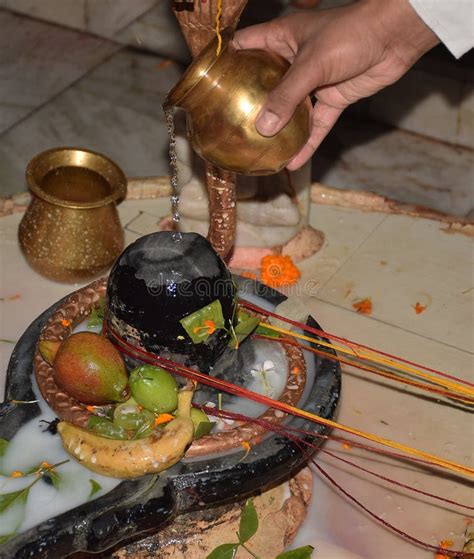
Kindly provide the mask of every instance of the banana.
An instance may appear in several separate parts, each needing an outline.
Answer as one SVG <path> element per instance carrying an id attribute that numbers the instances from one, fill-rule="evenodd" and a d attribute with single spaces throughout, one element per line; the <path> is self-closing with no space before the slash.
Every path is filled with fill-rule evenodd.
<path id="1" fill-rule="evenodd" d="M 156 431 L 151 435 L 143 439 L 131 440 L 124 440 L 108 439 L 88 430 L 76 426 L 66 422 L 60 422 L 57 427 L 64 447 L 67 453 L 91 470 L 106 476 L 121 478 L 135 478 L 147 474 L 158 473 L 172 466 L 181 459 L 193 438 L 194 428 L 190 415 L 191 403 L 193 394 L 193 390 L 183 390 L 178 395 L 178 406 L 176 418 L 168 423 L 161 431 Z"/>

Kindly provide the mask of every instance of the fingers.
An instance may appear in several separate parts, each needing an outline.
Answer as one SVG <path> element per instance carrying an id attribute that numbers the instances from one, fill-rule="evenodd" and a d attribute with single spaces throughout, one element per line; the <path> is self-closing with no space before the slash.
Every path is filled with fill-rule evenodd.
<path id="1" fill-rule="evenodd" d="M 322 102 L 318 101 L 313 110 L 312 129 L 308 141 L 287 166 L 288 170 L 293 171 L 299 168 L 308 161 L 337 121 L 344 109 L 333 107 Z"/>
<path id="2" fill-rule="evenodd" d="M 264 49 L 268 47 L 267 42 L 267 38 L 271 27 L 268 23 L 251 26 L 240 30 L 235 33 L 232 43 L 236 49 Z"/>
<path id="3" fill-rule="evenodd" d="M 293 30 L 299 23 L 293 16 L 287 16 L 269 22 L 244 28 L 236 32 L 233 39 L 233 45 L 237 50 L 248 49 L 261 49 L 276 52 L 292 63 L 298 50 L 298 43 L 295 39 L 295 35 L 299 35 Z"/>
<path id="4" fill-rule="evenodd" d="M 318 58 L 314 58 L 307 56 L 303 50 L 292 65 L 276 88 L 270 92 L 265 103 L 256 119 L 256 127 L 258 132 L 264 136 L 273 136 L 287 124 L 299 103 L 319 84 L 324 83 L 322 73 L 322 69 L 318 62 Z"/>

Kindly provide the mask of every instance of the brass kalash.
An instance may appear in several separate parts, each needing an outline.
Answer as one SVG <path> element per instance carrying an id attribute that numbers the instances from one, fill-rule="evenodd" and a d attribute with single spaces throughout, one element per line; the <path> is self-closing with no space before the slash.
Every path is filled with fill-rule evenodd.
<path id="1" fill-rule="evenodd" d="M 32 198 L 19 226 L 19 242 L 25 257 L 33 269 L 50 279 L 62 282 L 79 282 L 86 281 L 106 271 L 124 248 L 124 235 L 115 204 L 126 196 L 127 180 L 120 168 L 108 158 L 101 154 L 80 148 L 66 147 L 48 150 L 34 157 L 27 167 L 26 177 Z"/>
<path id="2" fill-rule="evenodd" d="M 194 60 L 179 82 L 169 93 L 163 107 L 176 106 L 187 110 L 188 135 L 194 149 L 206 162 L 206 169 L 210 216 L 209 241 L 224 259 L 234 244 L 236 214 L 235 173 L 250 175 L 269 175 L 282 170 L 306 142 L 309 136 L 311 104 L 309 98 L 300 104 L 289 123 L 277 134 L 271 137 L 264 137 L 256 131 L 255 122 L 268 94 L 279 82 L 289 67 L 289 63 L 277 54 L 261 50 L 236 50 L 232 45 L 231 40 L 239 18 L 247 0 L 222 0 L 222 14 L 220 18 L 220 27 L 226 30 L 222 33 L 222 47 L 218 55 L 214 26 L 218 9 L 218 0 L 195 0 L 173 2 L 175 14 Z"/>

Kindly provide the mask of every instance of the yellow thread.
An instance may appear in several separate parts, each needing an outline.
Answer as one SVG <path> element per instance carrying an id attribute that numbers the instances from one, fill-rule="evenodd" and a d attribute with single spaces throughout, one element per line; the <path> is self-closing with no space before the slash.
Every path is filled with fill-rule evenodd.
<path id="1" fill-rule="evenodd" d="M 322 340 L 307 336 L 285 329 L 274 326 L 265 322 L 261 322 L 262 327 L 303 340 L 315 343 L 321 346 L 330 348 L 340 352 L 360 358 L 364 358 L 372 362 L 390 366 L 399 370 L 410 373 L 425 379 L 433 383 L 447 388 L 455 392 L 461 393 L 470 396 L 474 396 L 474 390 L 467 387 L 451 381 L 436 377 L 430 374 L 421 371 L 417 369 L 397 362 L 390 359 L 375 356 L 370 352 L 364 352 L 359 348 L 357 353 L 352 349 L 347 349 Z"/>
<path id="2" fill-rule="evenodd" d="M 432 386 L 429 384 L 413 381 L 404 377 L 399 374 L 386 372 L 366 364 L 364 364 L 364 369 L 368 371 L 388 379 L 406 384 L 421 389 L 429 390 Z M 445 396 L 449 397 L 468 405 L 472 405 L 474 403 L 472 399 L 458 394 L 447 389 Z M 308 346 L 307 350 L 320 355 L 326 356 L 330 358 L 335 357 L 327 352 L 325 352 Z M 351 363 L 347 361 L 341 361 L 342 358 L 335 358 L 340 362 L 349 366 Z M 263 338 L 270 340 L 275 339 L 267 336 L 260 336 Z M 314 343 L 319 343 L 319 340 L 314 339 Z"/>
<path id="3" fill-rule="evenodd" d="M 217 3 L 216 21 L 215 26 L 215 30 L 217 38 L 217 42 L 216 55 L 217 57 L 221 53 L 222 41 L 222 39 L 220 31 L 220 23 L 222 12 L 222 0 L 218 0 Z"/>
<path id="4" fill-rule="evenodd" d="M 276 401 L 270 405 L 275 408 L 284 411 L 291 410 L 290 413 L 297 415 L 340 430 L 403 452 L 407 454 L 416 456 L 431 463 L 452 471 L 456 471 L 462 474 L 474 477 L 474 469 L 448 460 L 443 459 L 428 453 L 391 440 L 376 436 L 347 426 L 295 407 Z"/>

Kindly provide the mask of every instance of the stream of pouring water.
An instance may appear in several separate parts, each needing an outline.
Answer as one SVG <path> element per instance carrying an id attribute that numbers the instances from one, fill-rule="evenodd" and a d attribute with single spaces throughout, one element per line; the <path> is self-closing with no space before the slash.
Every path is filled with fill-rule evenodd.
<path id="1" fill-rule="evenodd" d="M 169 141 L 169 153 L 170 175 L 171 196 L 170 197 L 173 223 L 175 230 L 176 228 L 175 240 L 181 240 L 181 234 L 178 229 L 180 220 L 179 207 L 178 167 L 177 162 L 175 129 L 174 124 L 174 117 L 175 111 L 173 107 L 165 106 L 163 108 L 165 116 Z"/>

